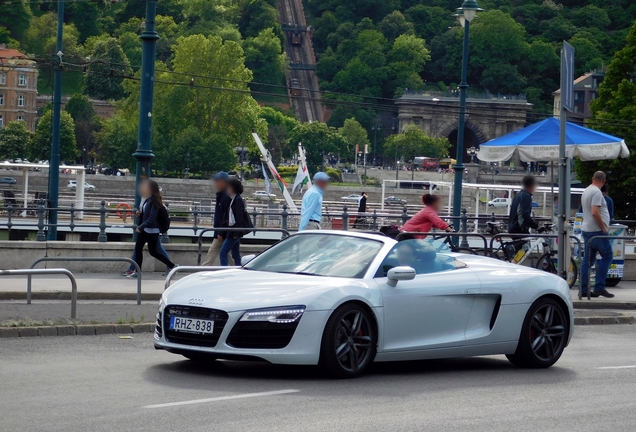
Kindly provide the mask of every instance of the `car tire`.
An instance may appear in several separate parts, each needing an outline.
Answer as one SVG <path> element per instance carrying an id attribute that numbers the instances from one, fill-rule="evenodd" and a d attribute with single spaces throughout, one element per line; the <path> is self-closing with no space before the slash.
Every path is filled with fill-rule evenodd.
<path id="1" fill-rule="evenodd" d="M 377 347 L 377 332 L 375 322 L 370 311 L 362 305 L 354 303 L 348 303 L 341 306 L 333 312 L 326 324 L 322 337 L 320 357 L 320 366 L 328 375 L 338 378 L 353 378 L 362 375 L 375 358 Z"/>
<path id="2" fill-rule="evenodd" d="M 517 348 L 514 354 L 506 355 L 509 361 L 517 366 L 527 368 L 548 368 L 558 361 L 567 343 L 569 331 L 569 319 L 568 314 L 559 302 L 551 298 L 543 297 L 534 302 L 527 312 L 520 334 Z"/>

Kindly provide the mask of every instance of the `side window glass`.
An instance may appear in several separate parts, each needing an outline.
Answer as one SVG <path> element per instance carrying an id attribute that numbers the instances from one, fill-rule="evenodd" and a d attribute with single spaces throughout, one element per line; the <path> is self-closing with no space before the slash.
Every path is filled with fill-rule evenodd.
<path id="1" fill-rule="evenodd" d="M 395 245 L 380 266 L 375 277 L 385 277 L 390 269 L 399 266 L 408 266 L 414 268 L 417 275 L 434 273 L 453 270 L 467 266 L 465 264 L 446 254 L 437 252 L 433 243 L 424 239 L 424 240 L 411 239 L 402 241 Z"/>

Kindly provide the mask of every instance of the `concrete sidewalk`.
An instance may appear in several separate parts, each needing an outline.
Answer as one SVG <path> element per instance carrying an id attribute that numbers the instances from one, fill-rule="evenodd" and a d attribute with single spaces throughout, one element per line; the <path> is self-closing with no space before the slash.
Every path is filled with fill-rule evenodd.
<path id="1" fill-rule="evenodd" d="M 103 274 L 75 273 L 78 285 L 78 299 L 91 300 L 136 300 L 137 280 L 120 276 L 116 274 Z M 578 292 L 574 289 L 570 291 L 576 309 L 601 309 L 636 310 L 636 281 L 622 281 L 618 286 L 607 290 L 615 294 L 613 299 L 598 298 L 578 300 Z M 64 276 L 42 276 L 33 278 L 32 287 L 33 299 L 48 300 L 70 299 L 71 286 L 69 280 Z M 24 275 L 16 277 L 0 277 L 0 300 L 19 300 L 26 299 L 26 291 L 27 279 Z M 142 279 L 142 299 L 149 301 L 159 300 L 164 290 L 165 278 L 159 273 L 144 273 Z M 181 273 L 176 275 L 172 283 L 180 278 L 185 277 L 188 273 Z"/>

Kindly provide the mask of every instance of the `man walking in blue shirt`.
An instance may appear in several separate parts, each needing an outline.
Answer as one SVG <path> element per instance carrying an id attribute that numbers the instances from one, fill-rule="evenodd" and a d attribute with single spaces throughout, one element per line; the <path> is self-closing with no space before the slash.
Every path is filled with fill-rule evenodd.
<path id="1" fill-rule="evenodd" d="M 302 199 L 301 216 L 299 231 L 306 230 L 320 230 L 321 228 L 323 193 L 329 182 L 330 178 L 325 172 L 317 172 L 313 177 L 313 186 L 304 194 Z"/>

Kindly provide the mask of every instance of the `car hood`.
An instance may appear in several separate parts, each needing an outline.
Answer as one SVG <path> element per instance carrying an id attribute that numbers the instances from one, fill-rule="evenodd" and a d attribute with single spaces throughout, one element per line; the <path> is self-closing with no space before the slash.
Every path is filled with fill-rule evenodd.
<path id="1" fill-rule="evenodd" d="M 205 307 L 219 309 L 229 312 L 249 309 L 296 305 L 306 305 L 308 310 L 327 309 L 335 298 L 342 297 L 345 285 L 365 290 L 370 288 L 362 279 L 352 279 L 253 271 L 241 269 L 232 269 L 221 271 L 201 272 L 185 277 L 174 284 L 164 293 L 163 300 L 166 304 L 196 304 Z M 324 302 L 315 300 L 322 296 L 327 297 Z"/>

